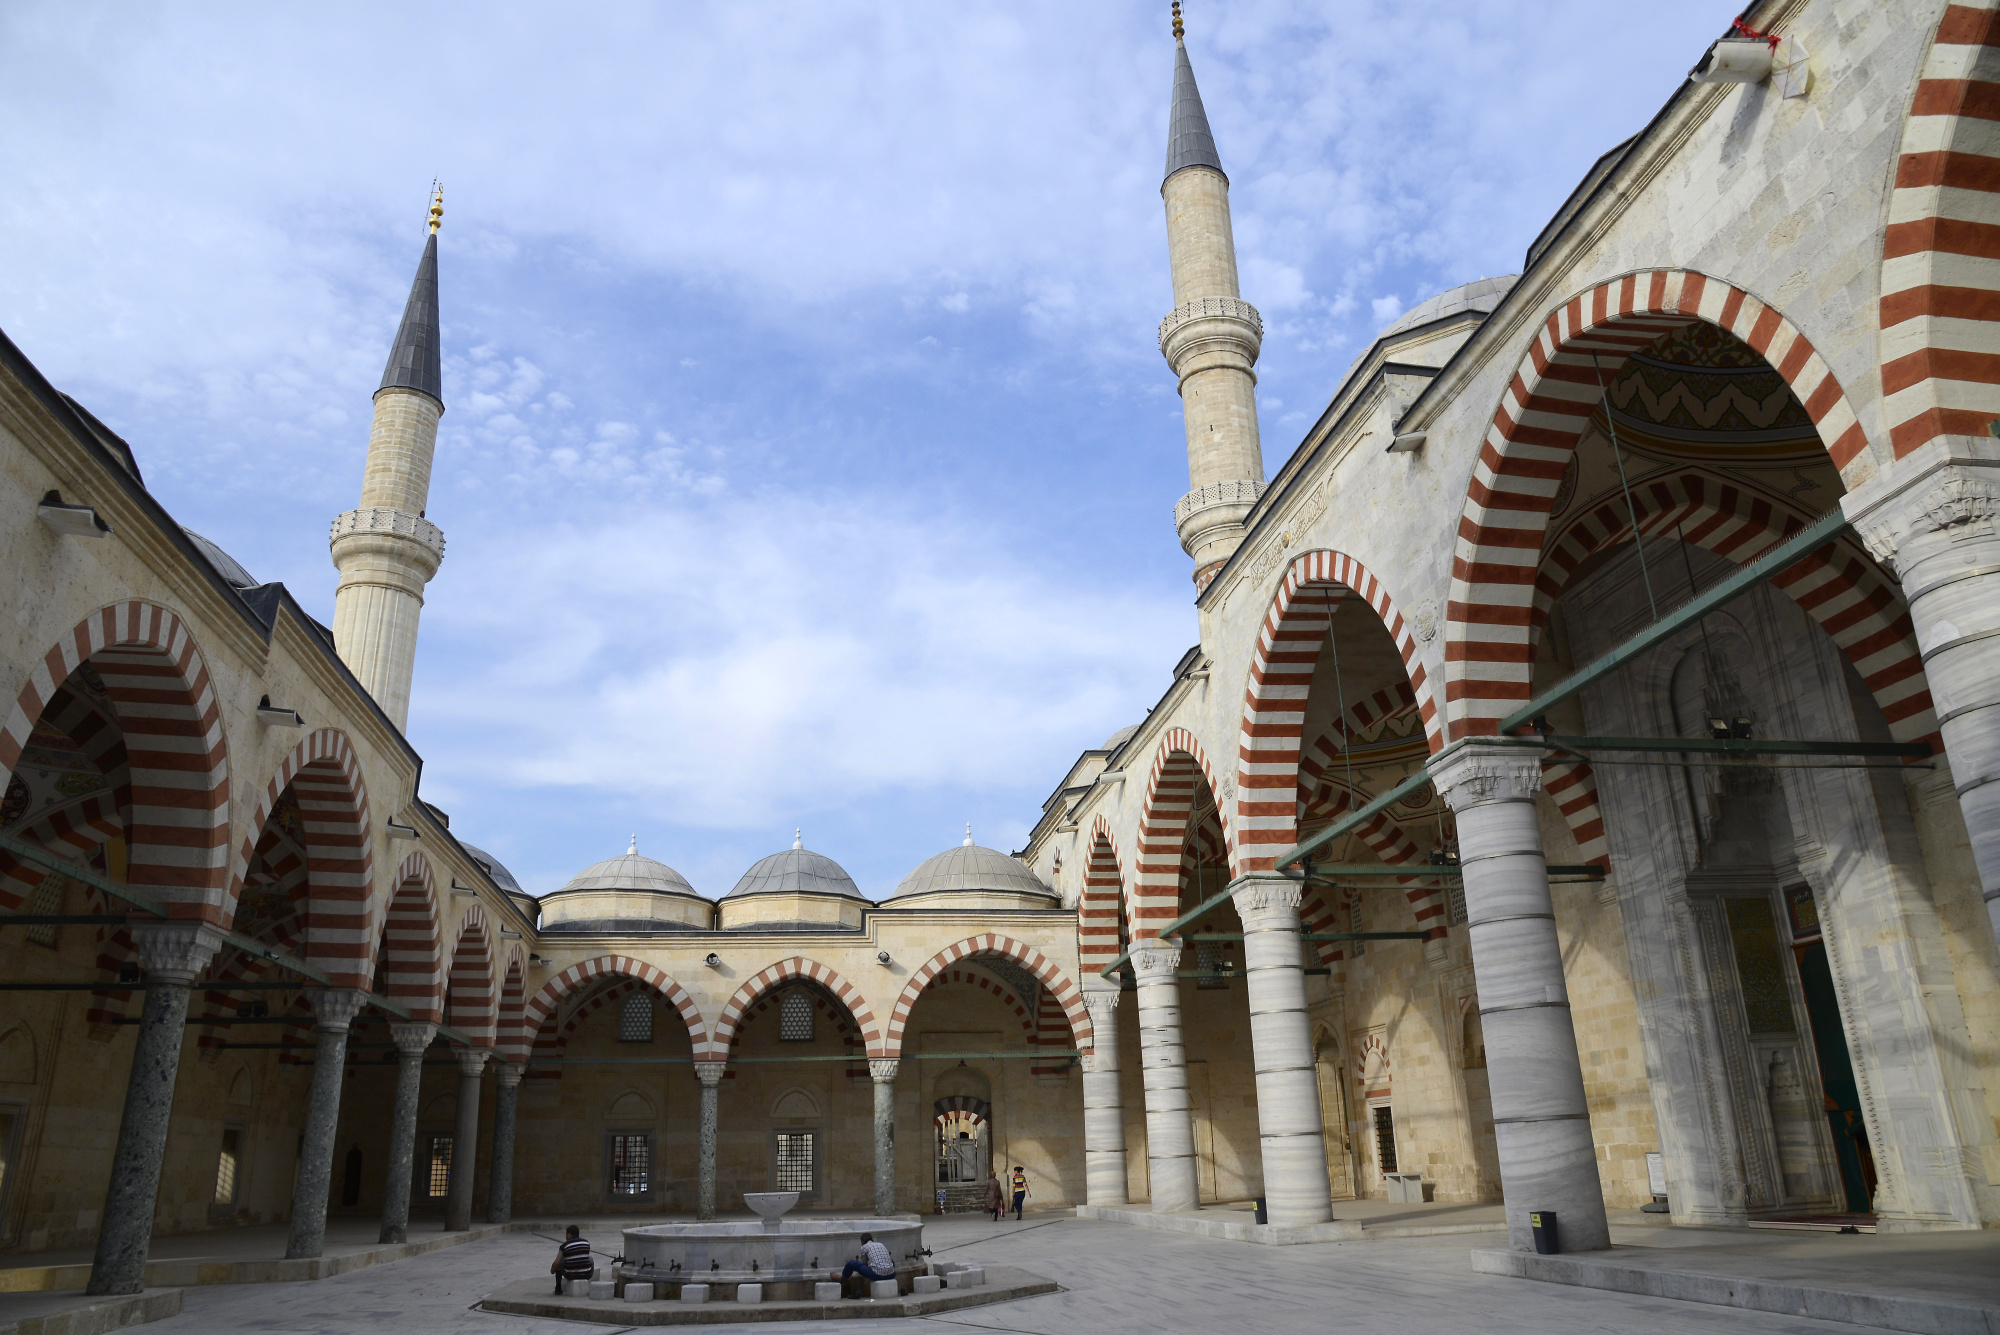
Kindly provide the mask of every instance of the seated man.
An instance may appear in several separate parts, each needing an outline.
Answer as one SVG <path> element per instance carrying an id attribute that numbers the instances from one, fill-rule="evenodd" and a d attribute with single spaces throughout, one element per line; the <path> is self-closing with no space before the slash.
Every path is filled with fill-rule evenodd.
<path id="1" fill-rule="evenodd" d="M 886 1246 L 874 1240 L 872 1234 L 864 1234 L 861 1240 L 861 1258 L 847 1262 L 842 1275 L 843 1294 L 850 1278 L 860 1276 L 864 1291 L 859 1296 L 869 1296 L 865 1291 L 870 1281 L 896 1279 L 895 1264 Z"/>
<path id="2" fill-rule="evenodd" d="M 594 1263 L 589 1243 L 580 1237 L 580 1227 L 572 1225 L 567 1228 L 565 1241 L 560 1244 L 558 1255 L 550 1270 L 556 1276 L 555 1295 L 562 1296 L 565 1279 L 591 1280 L 594 1275 Z"/>

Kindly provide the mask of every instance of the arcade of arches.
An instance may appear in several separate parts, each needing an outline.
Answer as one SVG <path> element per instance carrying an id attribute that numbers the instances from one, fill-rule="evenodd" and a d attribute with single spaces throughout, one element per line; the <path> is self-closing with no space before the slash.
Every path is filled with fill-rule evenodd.
<path id="1" fill-rule="evenodd" d="M 1414 306 L 1356 358 L 1299 446 L 1267 478 L 1254 408 L 1262 319 L 1238 289 L 1226 174 L 1180 44 L 1163 192 L 1175 302 L 1160 335 L 1187 414 L 1190 488 L 1174 515 L 1193 573 L 1199 638 L 1146 718 L 1080 754 L 1012 855 L 964 840 L 875 897 L 798 839 L 711 894 L 635 846 L 536 896 L 415 794 L 419 763 L 403 734 L 423 591 L 445 549 L 423 509 L 441 397 L 437 215 L 379 393 L 361 505 L 334 521 L 334 627 L 167 515 L 131 448 L 0 339 L 0 557 L 13 572 L 0 663 L 14 694 L 0 736 L 0 1249 L 94 1248 L 93 1291 L 133 1292 L 154 1235 L 284 1223 L 292 1257 L 318 1256 L 329 1216 L 378 1220 L 383 1243 L 525 1213 L 714 1214 L 747 1190 L 795 1189 L 820 1208 L 975 1209 L 989 1169 L 1026 1168 L 1036 1205 L 1121 1218 L 1265 1198 L 1273 1225 L 1313 1226 L 1356 1197 L 1503 1202 L 1512 1246 L 1528 1247 L 1528 1209 L 1559 1210 L 1569 1248 L 1604 1245 L 1608 1212 L 1660 1202 L 1676 1224 L 1857 1217 L 1899 1230 L 2000 1226 L 2000 465 L 2000 331 L 2000 218 L 1971 53 L 2000 43 L 1990 10 L 1911 1 L 1851 23 L 1831 0 L 1765 6 L 1813 56 L 1806 89 L 1690 83 L 1565 200 L 1518 274 L 1472 282 Z"/>

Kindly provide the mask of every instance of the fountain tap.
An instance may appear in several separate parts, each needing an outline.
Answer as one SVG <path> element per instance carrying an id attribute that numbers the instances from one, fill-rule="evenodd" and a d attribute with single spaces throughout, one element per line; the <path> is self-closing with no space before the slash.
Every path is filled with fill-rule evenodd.
<path id="1" fill-rule="evenodd" d="M 711 1260 L 711 1272 L 720 1271 L 719 1260 Z"/>
<path id="2" fill-rule="evenodd" d="M 759 1262 L 755 1259 L 752 1260 L 752 1269 L 753 1273 L 758 1273 L 760 1269 Z"/>
<path id="3" fill-rule="evenodd" d="M 816 1270 L 821 1267 L 819 1259 L 816 1255 L 811 1262 L 811 1268 Z"/>

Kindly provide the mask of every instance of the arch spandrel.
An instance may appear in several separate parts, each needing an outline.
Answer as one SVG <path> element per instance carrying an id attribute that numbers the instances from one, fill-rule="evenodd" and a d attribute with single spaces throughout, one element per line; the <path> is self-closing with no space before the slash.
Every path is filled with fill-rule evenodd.
<path id="1" fill-rule="evenodd" d="M 527 1060 L 531 1046 L 567 1000 L 613 979 L 626 979 L 651 989 L 674 1006 L 687 1030 L 691 1044 L 698 1058 L 706 1050 L 707 1026 L 694 999 L 686 988 L 660 969 L 628 956 L 606 954 L 566 967 L 547 980 L 526 1004 L 514 1046 L 502 1050 L 508 1061 Z"/>
<path id="2" fill-rule="evenodd" d="M 697 1044 L 697 1060 L 725 1062 L 747 1009 L 758 1000 L 784 983 L 800 979 L 821 985 L 848 1010 L 858 1029 L 868 1058 L 880 1059 L 889 1056 L 884 1047 L 884 1028 L 877 1020 L 863 993 L 830 967 L 804 957 L 795 956 L 768 966 L 743 983 L 724 1005 L 703 1042 Z"/>
<path id="3" fill-rule="evenodd" d="M 961 960 L 976 964 L 978 955 L 998 955 L 1018 963 L 1031 972 L 1060 1006 L 1080 1052 L 1089 1052 L 1093 1047 L 1091 1023 L 1078 986 L 1037 948 L 998 933 L 984 933 L 966 938 L 942 949 L 911 974 L 892 1010 L 880 1056 L 887 1058 L 899 1058 L 907 1021 L 920 995 L 942 972 Z"/>

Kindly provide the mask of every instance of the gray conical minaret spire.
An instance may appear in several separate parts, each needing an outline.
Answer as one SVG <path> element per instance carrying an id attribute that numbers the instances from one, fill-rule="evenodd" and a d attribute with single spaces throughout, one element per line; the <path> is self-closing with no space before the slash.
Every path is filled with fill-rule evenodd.
<path id="1" fill-rule="evenodd" d="M 441 403 L 441 351 L 437 270 L 437 237 L 435 226 L 428 237 L 378 391 L 401 387 L 425 394 Z"/>
<path id="2" fill-rule="evenodd" d="M 1165 176 L 1169 177 L 1189 167 L 1209 167 L 1221 174 L 1222 168 L 1182 36 L 1179 14 L 1175 8 L 1176 62 L 1170 116 Z"/>

